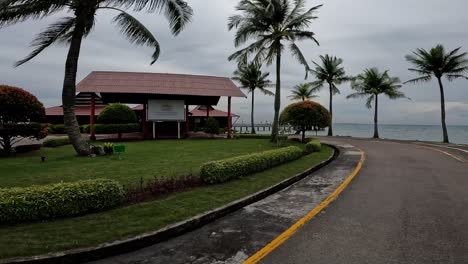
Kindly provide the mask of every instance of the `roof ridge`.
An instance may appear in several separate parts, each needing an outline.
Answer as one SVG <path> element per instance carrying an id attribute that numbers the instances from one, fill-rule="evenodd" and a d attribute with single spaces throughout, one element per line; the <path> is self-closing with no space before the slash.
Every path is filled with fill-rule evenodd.
<path id="1" fill-rule="evenodd" d="M 192 74 L 174 73 L 154 72 L 144 72 L 124 71 L 92 71 L 89 75 L 93 74 L 94 73 L 115 73 L 134 74 L 155 74 L 166 75 L 185 76 L 205 77 L 214 78 L 227 79 L 231 80 L 230 79 L 229 77 L 221 76 L 210 75 Z"/>

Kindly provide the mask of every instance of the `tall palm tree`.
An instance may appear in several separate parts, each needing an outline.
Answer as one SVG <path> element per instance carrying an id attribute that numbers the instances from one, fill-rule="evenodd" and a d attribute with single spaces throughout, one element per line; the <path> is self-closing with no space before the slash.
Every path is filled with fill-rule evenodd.
<path id="1" fill-rule="evenodd" d="M 254 112 L 255 90 L 258 90 L 267 95 L 273 95 L 275 94 L 266 89 L 267 87 L 271 85 L 271 81 L 268 80 L 269 72 L 263 73 L 261 70 L 262 65 L 255 62 L 253 62 L 246 65 L 240 64 L 237 70 L 233 73 L 235 77 L 231 78 L 240 83 L 242 88 L 246 89 L 252 94 L 251 111 L 251 133 L 254 134 L 256 133 L 254 123 Z"/>
<path id="2" fill-rule="evenodd" d="M 375 110 L 374 117 L 374 138 L 379 138 L 378 125 L 378 95 L 384 95 L 391 99 L 406 98 L 404 94 L 399 90 L 402 86 L 399 78 L 394 77 L 390 77 L 388 70 L 382 73 L 376 68 L 372 68 L 370 69 L 366 69 L 363 74 L 358 75 L 352 82 L 352 89 L 357 92 L 347 96 L 347 98 L 352 98 L 367 97 L 366 106 L 368 109 L 372 108 L 372 103 L 375 102 L 374 109 Z"/>
<path id="3" fill-rule="evenodd" d="M 467 53 L 459 53 L 461 48 L 458 48 L 446 53 L 445 49 L 442 45 L 438 45 L 428 51 L 423 49 L 418 49 L 411 55 L 406 55 L 406 60 L 410 62 L 416 68 L 410 68 L 409 70 L 418 74 L 420 77 L 410 80 L 404 83 L 412 83 L 427 82 L 431 81 L 433 76 L 436 77 L 439 85 L 441 102 L 441 119 L 443 131 L 443 143 L 449 143 L 449 139 L 446 124 L 445 99 L 444 92 L 444 87 L 442 81 L 442 77 L 446 77 L 450 81 L 460 78 L 467 78 L 464 74 L 468 72 L 468 61 L 466 57 Z"/>
<path id="4" fill-rule="evenodd" d="M 133 16 L 128 13 L 123 9 L 131 9 L 136 12 L 145 10 L 150 13 L 158 13 L 163 11 L 169 21 L 171 31 L 176 36 L 190 20 L 192 15 L 192 9 L 182 0 L 59 0 L 0 0 L 0 28 L 22 22 L 31 19 L 42 19 L 49 16 L 67 12 L 68 16 L 61 18 L 37 35 L 31 45 L 34 49 L 29 55 L 22 60 L 17 62 L 16 66 L 22 65 L 35 57 L 54 43 L 65 43 L 69 45 L 69 49 L 66 61 L 62 95 L 64 115 L 64 123 L 67 129 L 67 133 L 78 155 L 87 155 L 91 152 L 90 148 L 80 135 L 79 126 L 74 111 L 75 107 L 76 77 L 82 40 L 90 34 L 95 25 L 97 12 L 101 10 L 110 10 L 118 13 L 113 20 L 124 36 L 132 43 L 154 48 L 151 65 L 158 59 L 160 52 L 160 46 L 157 40 L 147 28 Z"/>
<path id="5" fill-rule="evenodd" d="M 292 96 L 288 96 L 292 99 L 297 100 L 301 100 L 303 101 L 318 97 L 319 96 L 313 95 L 313 91 L 314 92 L 311 88 L 311 84 L 309 83 L 302 83 L 304 84 L 299 84 L 295 86 L 291 92 Z"/>
<path id="6" fill-rule="evenodd" d="M 276 141 L 279 130 L 279 112 L 281 104 L 281 57 L 287 43 L 292 54 L 306 69 L 306 78 L 309 67 L 307 62 L 296 42 L 302 40 L 311 40 L 318 45 L 318 41 L 315 38 L 315 34 L 307 30 L 314 19 L 316 19 L 315 13 L 321 6 L 321 5 L 306 9 L 304 0 L 241 0 L 237 6 L 237 10 L 243 13 L 240 15 L 236 15 L 229 17 L 228 29 L 238 28 L 235 37 L 235 46 L 238 47 L 244 44 L 249 40 L 253 40 L 253 43 L 231 55 L 228 60 L 237 60 L 241 62 L 246 62 L 251 54 L 256 62 L 266 61 L 267 65 L 271 65 L 276 59 L 276 84 L 274 110 L 274 117 L 272 131 L 272 141 Z"/>
<path id="7" fill-rule="evenodd" d="M 343 66 L 342 66 L 343 60 L 334 56 L 327 55 L 323 56 L 320 56 L 321 63 L 312 62 L 316 65 L 315 69 L 311 69 L 311 71 L 317 80 L 312 83 L 313 87 L 313 91 L 318 91 L 322 89 L 325 85 L 328 85 L 329 93 L 329 111 L 332 118 L 328 131 L 328 136 L 333 136 L 333 95 L 339 94 L 340 92 L 337 86 L 343 83 L 351 80 L 351 78 L 347 76 Z"/>

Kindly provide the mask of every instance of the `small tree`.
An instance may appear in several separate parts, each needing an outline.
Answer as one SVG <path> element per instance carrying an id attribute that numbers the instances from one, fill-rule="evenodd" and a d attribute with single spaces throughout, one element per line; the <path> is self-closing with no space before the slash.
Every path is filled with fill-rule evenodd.
<path id="1" fill-rule="evenodd" d="M 116 103 L 106 106 L 97 118 L 97 122 L 100 124 L 109 125 L 132 124 L 137 122 L 137 118 L 136 114 L 129 106 L 119 103 Z M 118 126 L 115 126 L 118 134 L 118 138 L 121 139 L 122 135 L 122 131 L 118 129 Z"/>
<path id="2" fill-rule="evenodd" d="M 47 134 L 42 131 L 42 125 L 32 122 L 44 120 L 45 114 L 45 110 L 43 105 L 34 95 L 20 88 L 3 85 L 0 85 L 0 145 L 5 154 L 9 155 L 14 144 L 25 138 L 34 138 L 38 139 L 43 137 Z"/>
<path id="3" fill-rule="evenodd" d="M 219 122 L 215 119 L 211 117 L 209 118 L 208 118 L 206 123 L 205 130 L 204 132 L 212 135 L 217 134 L 219 134 Z"/>
<path id="4" fill-rule="evenodd" d="M 305 131 L 312 130 L 320 128 L 325 128 L 329 126 L 331 122 L 331 116 L 327 109 L 318 103 L 310 101 L 304 101 L 302 102 L 294 103 L 286 107 L 281 114 L 280 118 L 281 124 L 288 124 L 294 127 L 302 133 L 302 142 L 305 142 Z"/>

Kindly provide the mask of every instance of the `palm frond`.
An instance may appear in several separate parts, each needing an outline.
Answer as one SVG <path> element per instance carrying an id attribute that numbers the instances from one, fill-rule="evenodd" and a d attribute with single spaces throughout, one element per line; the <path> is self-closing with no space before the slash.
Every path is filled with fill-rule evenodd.
<path id="1" fill-rule="evenodd" d="M 431 75 L 428 75 L 424 76 L 417 78 L 409 80 L 403 83 L 406 84 L 410 83 L 414 84 L 424 82 L 428 82 L 432 80 L 432 76 Z"/>
<path id="2" fill-rule="evenodd" d="M 15 63 L 15 68 L 29 61 L 35 57 L 48 47 L 57 41 L 65 34 L 74 27 L 76 21 L 74 17 L 66 17 L 61 19 L 57 23 L 52 24 L 44 31 L 38 34 L 32 42 L 30 46 L 35 48 L 33 52 L 32 52 L 25 58 Z"/>
<path id="3" fill-rule="evenodd" d="M 309 66 L 306 59 L 297 45 L 293 42 L 290 45 L 290 50 L 292 54 L 299 62 L 301 64 L 305 67 L 305 79 L 309 78 L 308 77 L 308 74 L 310 70 Z"/>
<path id="4" fill-rule="evenodd" d="M 2 0 L 0 3 L 0 28 L 18 23 L 23 22 L 29 19 L 34 19 L 32 20 L 40 19 L 53 14 L 63 9 L 67 4 L 69 0 Z"/>
<path id="5" fill-rule="evenodd" d="M 154 48 L 151 64 L 153 64 L 159 58 L 160 52 L 160 47 L 159 43 L 150 31 L 140 22 L 135 18 L 129 14 L 121 10 L 120 9 L 121 13 L 114 18 L 113 22 L 115 22 L 120 28 L 121 33 L 128 39 L 130 43 L 143 46 L 144 45 Z"/>

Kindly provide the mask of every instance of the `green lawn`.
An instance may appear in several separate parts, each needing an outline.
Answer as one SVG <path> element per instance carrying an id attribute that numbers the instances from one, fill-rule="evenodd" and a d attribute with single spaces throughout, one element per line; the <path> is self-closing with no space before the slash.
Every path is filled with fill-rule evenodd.
<path id="1" fill-rule="evenodd" d="M 197 188 L 189 191 L 174 194 L 162 199 L 85 216 L 39 223 L 21 224 L 13 226 L 0 226 L 0 258 L 35 255 L 44 253 L 97 245 L 101 243 L 129 237 L 160 228 L 221 206 L 272 185 L 309 168 L 329 157 L 333 151 L 324 145 L 321 152 L 311 154 L 300 159 L 274 168 L 269 170 L 223 184 Z M 149 176 L 167 173 L 179 174 L 198 167 L 200 162 L 230 156 L 272 148 L 271 144 L 266 140 L 251 140 L 234 141 L 192 141 L 180 142 L 181 146 L 177 147 L 179 151 L 165 151 L 161 154 L 156 153 L 159 146 L 175 145 L 169 141 L 135 143 L 131 143 L 128 156 L 124 162 L 125 166 L 118 161 L 109 158 L 109 162 L 120 169 L 112 169 L 109 165 L 104 172 L 101 167 L 107 163 L 93 160 L 89 161 L 95 169 L 99 169 L 101 176 L 110 176 L 122 170 L 126 172 L 135 171 Z M 69 157 L 70 151 L 69 147 L 57 150 L 68 155 L 63 157 L 63 161 L 77 169 L 76 176 L 90 170 L 87 162 L 79 160 L 74 164 L 72 160 L 78 159 Z M 146 155 L 153 155 L 153 158 L 146 158 L 146 164 L 133 158 L 137 147 L 143 148 L 145 144 L 153 144 L 156 151 L 145 151 Z M 187 149 L 187 146 L 197 146 L 204 151 L 214 150 L 217 154 L 207 154 L 203 155 L 200 151 Z M 136 179 L 140 176 L 120 175 L 114 177 L 126 183 L 129 178 Z M 28 174 L 16 172 L 13 174 L 28 179 Z M 148 167 L 143 169 L 131 163 L 130 158 L 139 165 L 144 165 Z M 32 167 L 41 165 L 26 165 L 30 174 L 34 172 Z M 60 162 L 60 156 L 54 156 L 54 162 Z M 9 164 L 9 170 L 16 168 Z M 17 161 L 17 169 L 21 162 Z M 48 181 L 56 180 L 58 176 Z M 10 181 L 10 185 L 20 185 L 14 184 Z M 41 172 L 46 177 L 47 173 Z"/>
<path id="2" fill-rule="evenodd" d="M 198 172 L 200 166 L 203 162 L 214 160 L 271 149 L 275 147 L 267 140 L 258 139 L 242 140 L 184 140 L 178 141 L 174 140 L 125 142 L 127 152 L 120 161 L 116 156 L 94 158 L 82 157 L 76 157 L 71 145 L 55 148 L 44 148 L 31 154 L 20 155 L 13 158 L 0 158 L 0 187 L 27 186 L 35 184 L 46 184 L 59 182 L 75 181 L 84 179 L 105 178 L 115 179 L 125 185 L 138 185 L 141 177 L 148 179 L 165 176 L 179 176 Z M 46 156 L 46 162 L 40 162 L 40 155 Z"/>

